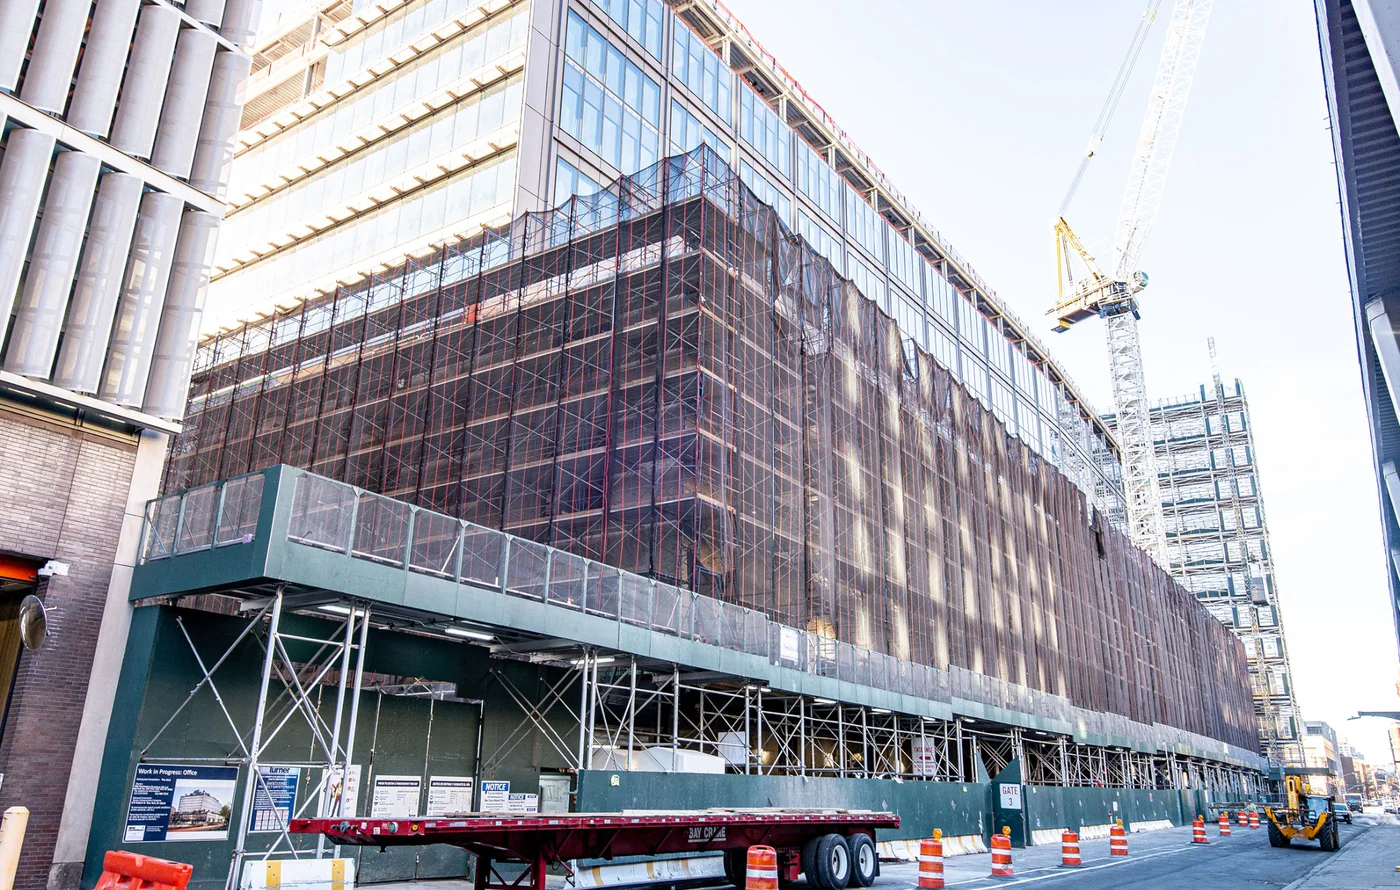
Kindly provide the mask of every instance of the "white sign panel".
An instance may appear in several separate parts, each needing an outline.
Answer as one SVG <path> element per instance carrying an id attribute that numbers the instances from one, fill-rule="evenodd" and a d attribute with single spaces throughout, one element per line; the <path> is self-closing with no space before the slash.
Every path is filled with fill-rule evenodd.
<path id="1" fill-rule="evenodd" d="M 1003 810 L 1022 810 L 1022 790 L 1020 785 L 1004 784 L 999 786 L 1000 790 L 1000 805 Z"/>
<path id="2" fill-rule="evenodd" d="M 375 776 L 370 818 L 409 817 L 418 815 L 418 805 L 421 794 L 422 780 L 420 776 Z"/>
<path id="3" fill-rule="evenodd" d="M 425 816 L 441 816 L 467 813 L 472 811 L 474 777 L 446 776 L 430 776 Z"/>
<path id="4" fill-rule="evenodd" d="M 933 740 L 925 739 L 913 739 L 912 744 L 913 770 L 915 775 L 929 777 L 937 775 L 937 746 Z"/>
<path id="5" fill-rule="evenodd" d="M 348 779 L 342 775 L 343 769 L 338 765 L 331 770 L 321 770 L 321 792 L 327 795 L 327 807 L 326 812 L 332 816 L 347 816 L 352 817 L 358 815 L 358 798 L 361 775 L 361 764 L 351 764 Z"/>
<path id="6" fill-rule="evenodd" d="M 538 813 L 538 793 L 508 793 L 506 811 L 517 815 Z"/>
<path id="7" fill-rule="evenodd" d="M 486 812 L 506 812 L 508 808 L 508 801 L 510 786 L 510 781 L 482 781 L 481 786 L 481 811 Z"/>
<path id="8" fill-rule="evenodd" d="M 779 629 L 780 657 L 782 661 L 795 663 L 800 660 L 799 641 L 799 632 L 794 628 L 784 626 Z"/>
<path id="9" fill-rule="evenodd" d="M 744 767 L 748 761 L 748 753 L 747 730 L 737 732 L 730 732 L 722 733 L 717 740 L 716 751 L 728 764 L 738 767 Z"/>

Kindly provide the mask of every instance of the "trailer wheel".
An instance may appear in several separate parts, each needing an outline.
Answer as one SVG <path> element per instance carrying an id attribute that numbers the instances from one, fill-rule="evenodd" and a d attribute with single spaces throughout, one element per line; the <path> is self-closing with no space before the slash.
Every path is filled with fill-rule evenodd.
<path id="1" fill-rule="evenodd" d="M 801 870 L 806 879 L 809 886 L 816 887 L 820 886 L 817 878 L 816 865 L 817 849 L 821 841 L 822 837 L 815 837 L 803 845 L 800 858 Z"/>
<path id="2" fill-rule="evenodd" d="M 1271 820 L 1268 826 L 1268 834 L 1269 842 L 1272 847 L 1280 848 L 1290 846 L 1290 839 L 1285 836 Z"/>
<path id="3" fill-rule="evenodd" d="M 874 881 L 878 873 L 878 854 L 874 842 L 868 835 L 859 833 L 848 836 L 847 841 L 851 862 L 850 887 L 869 887 Z"/>
<path id="4" fill-rule="evenodd" d="M 808 882 L 823 890 L 844 890 L 850 882 L 852 870 L 851 861 L 851 853 L 845 838 L 840 835 L 832 833 L 823 836 L 816 841 L 814 853 L 813 871 L 807 874 Z"/>
<path id="5" fill-rule="evenodd" d="M 743 890 L 746 884 L 747 856 L 747 848 L 743 849 L 732 849 L 723 851 L 723 865 L 725 878 L 734 886 Z"/>

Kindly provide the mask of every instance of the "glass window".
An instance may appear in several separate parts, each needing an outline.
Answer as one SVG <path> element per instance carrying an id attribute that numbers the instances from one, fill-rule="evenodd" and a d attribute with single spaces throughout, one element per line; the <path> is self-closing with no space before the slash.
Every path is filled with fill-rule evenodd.
<path id="1" fill-rule="evenodd" d="M 969 343 L 979 355 L 985 355 L 984 329 L 983 318 L 970 300 L 959 291 L 958 296 L 959 315 L 958 324 L 958 331 L 965 342 Z"/>
<path id="2" fill-rule="evenodd" d="M 659 61 L 662 57 L 662 27 L 664 6 L 661 0 L 599 0 L 598 4 L 620 26 L 650 54 Z"/>
<path id="3" fill-rule="evenodd" d="M 710 146 L 727 164 L 730 159 L 729 147 L 709 128 L 677 102 L 673 100 L 671 106 L 670 136 L 672 154 L 680 154 L 689 152 L 703 143 Z"/>
<path id="4" fill-rule="evenodd" d="M 559 158 L 556 165 L 556 179 L 554 191 L 554 205 L 558 206 L 574 195 L 590 195 L 598 191 L 602 187 L 590 177 L 584 174 L 566 160 Z"/>
<path id="5" fill-rule="evenodd" d="M 693 94 L 703 102 L 727 124 L 732 123 L 732 92 L 733 72 L 710 48 L 681 21 L 676 19 L 671 68 L 672 74 Z"/>
<path id="6" fill-rule="evenodd" d="M 853 240 L 868 251 L 882 264 L 885 260 L 883 241 L 884 221 L 871 205 L 867 202 L 848 184 L 846 188 L 846 231 Z"/>
<path id="7" fill-rule="evenodd" d="M 958 360 L 956 343 L 947 331 L 938 324 L 930 324 L 930 331 L 932 346 L 932 354 L 938 363 L 951 372 L 956 379 L 958 375 Z"/>
<path id="8" fill-rule="evenodd" d="M 796 139 L 797 163 L 796 184 L 798 189 L 811 200 L 833 221 L 841 225 L 841 199 L 843 182 L 839 176 L 803 139 Z"/>
<path id="9" fill-rule="evenodd" d="M 741 161 L 740 172 L 741 179 L 760 201 L 774 208 L 786 225 L 791 218 L 791 200 L 746 161 Z"/>
<path id="10" fill-rule="evenodd" d="M 575 13 L 571 11 L 565 40 L 566 58 L 559 119 L 561 128 L 625 175 L 654 164 L 659 154 L 660 87 Z"/>
<path id="11" fill-rule="evenodd" d="M 791 131 L 771 108 L 747 86 L 740 85 L 740 136 L 777 169 L 784 178 L 790 177 L 790 145 Z"/>
<path id="12" fill-rule="evenodd" d="M 907 287 L 913 294 L 922 296 L 920 273 L 920 258 L 913 245 L 898 232 L 886 221 L 886 240 L 889 250 L 889 268 L 893 277 Z"/>
<path id="13" fill-rule="evenodd" d="M 402 128 L 404 119 L 399 102 L 400 84 L 407 83 L 403 93 L 403 104 L 415 104 L 434 90 L 454 85 L 460 96 L 477 88 L 472 84 L 458 82 L 501 54 L 524 45 L 529 12 L 525 10 L 501 14 L 448 44 L 378 78 L 361 89 L 354 90 L 336 100 L 323 92 L 324 106 L 289 129 L 261 141 L 240 154 L 230 173 L 229 196 L 261 194 L 264 187 L 281 187 L 284 173 L 290 179 L 303 175 L 302 167 L 321 163 L 313 158 L 328 145 L 373 142 Z M 471 137 L 454 137 L 459 146 Z M 493 53 L 487 57 L 488 41 Z M 367 63 L 377 60 L 377 56 L 366 59 Z M 426 82 L 432 87 L 416 86 Z"/>
<path id="14" fill-rule="evenodd" d="M 817 253 L 827 259 L 833 266 L 838 273 L 844 273 L 844 264 L 841 251 L 841 243 L 822 226 L 813 220 L 804 211 L 798 211 L 798 232 Z"/>
<path id="15" fill-rule="evenodd" d="M 849 276 L 865 297 L 876 302 L 884 311 L 889 312 L 888 295 L 883 272 L 878 273 L 874 272 L 863 262 L 852 255 L 848 262 Z"/>

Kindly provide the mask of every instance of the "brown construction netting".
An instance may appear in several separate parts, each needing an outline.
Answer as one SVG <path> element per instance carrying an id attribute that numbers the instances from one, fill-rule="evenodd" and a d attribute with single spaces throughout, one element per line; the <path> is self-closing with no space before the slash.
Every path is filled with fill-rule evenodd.
<path id="1" fill-rule="evenodd" d="M 169 492 L 282 462 L 759 610 L 789 625 L 937 667 L 957 666 L 1067 698 L 1077 706 L 1173 726 L 1258 750 L 1243 646 L 1186 592 L 1089 506 L 1079 488 L 1006 429 L 934 359 L 901 338 L 897 324 L 780 221 L 704 146 L 545 213 L 534 214 L 202 343 L 184 433 L 175 440 L 164 486 Z"/>

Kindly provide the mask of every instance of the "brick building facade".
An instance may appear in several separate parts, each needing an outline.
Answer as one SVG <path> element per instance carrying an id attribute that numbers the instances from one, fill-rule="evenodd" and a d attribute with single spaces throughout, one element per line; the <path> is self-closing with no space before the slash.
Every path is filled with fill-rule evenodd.
<path id="1" fill-rule="evenodd" d="M 77 769 L 80 801 L 83 765 L 93 753 L 100 755 L 100 739 L 105 736 L 106 709 L 88 705 L 95 714 L 84 714 L 105 610 L 128 610 L 123 599 L 135 555 L 142 504 L 152 493 L 166 437 L 87 422 L 77 413 L 66 417 L 20 409 L 0 401 L 0 551 L 42 563 L 51 560 L 67 566 L 67 574 L 41 578 L 35 591 L 46 605 L 49 639 L 38 650 L 21 653 L 0 737 L 0 809 L 22 805 L 32 812 L 15 887 L 44 888 L 50 880 L 70 779 Z M 126 620 L 110 623 L 105 632 L 122 636 L 115 644 L 117 662 L 101 665 L 97 675 L 107 678 L 118 667 Z M 79 742 L 80 727 L 88 720 L 99 747 L 85 754 Z M 71 855 L 75 867 L 81 864 L 81 846 Z M 76 871 L 61 886 L 76 886 Z M 61 862 L 53 876 L 61 879 L 66 873 Z"/>

